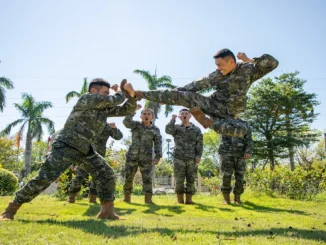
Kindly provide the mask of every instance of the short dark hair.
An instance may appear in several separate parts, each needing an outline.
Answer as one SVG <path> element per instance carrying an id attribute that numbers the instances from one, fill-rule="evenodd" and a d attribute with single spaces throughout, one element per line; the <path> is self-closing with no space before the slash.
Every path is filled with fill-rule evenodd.
<path id="1" fill-rule="evenodd" d="M 220 58 L 231 57 L 234 61 L 235 63 L 236 61 L 236 60 L 235 56 L 231 50 L 227 49 L 221 49 L 223 50 L 219 50 L 213 57 L 215 59 Z"/>
<path id="2" fill-rule="evenodd" d="M 98 86 L 96 87 L 101 86 L 99 87 L 105 86 L 109 88 L 110 88 L 110 83 L 104 79 L 100 78 L 96 78 L 92 80 L 89 85 L 88 91 L 90 92 L 90 89 L 93 87 Z"/>
<path id="3" fill-rule="evenodd" d="M 154 117 L 154 111 L 152 109 L 148 108 L 144 108 L 141 112 L 142 115 L 144 111 L 150 111 L 153 117 Z"/>
<path id="4" fill-rule="evenodd" d="M 188 111 L 189 113 L 189 109 L 185 108 L 184 108 L 180 110 L 179 113 L 179 114 L 183 111 Z"/>

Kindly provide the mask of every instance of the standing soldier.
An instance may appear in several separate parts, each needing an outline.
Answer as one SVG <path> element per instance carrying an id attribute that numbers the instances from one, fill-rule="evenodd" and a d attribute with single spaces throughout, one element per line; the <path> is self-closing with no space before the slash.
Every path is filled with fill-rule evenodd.
<path id="1" fill-rule="evenodd" d="M 192 201 L 192 197 L 195 193 L 195 181 L 197 174 L 198 165 L 200 162 L 203 150 L 203 136 L 200 129 L 196 126 L 188 121 L 191 116 L 188 109 L 181 109 L 179 113 L 179 118 L 183 123 L 179 125 L 175 125 L 177 115 L 173 115 L 171 121 L 167 124 L 165 129 L 166 133 L 172 135 L 174 138 L 175 145 L 174 150 L 174 175 L 176 179 L 176 183 L 175 192 L 177 193 L 177 197 L 178 203 L 184 204 L 184 192 L 186 195 L 186 204 L 196 204 Z M 184 186 L 184 182 L 186 178 L 186 189 Z"/>
<path id="2" fill-rule="evenodd" d="M 242 120 L 238 118 L 238 120 L 245 124 L 248 129 L 249 129 L 246 134 L 243 138 L 226 136 L 222 135 L 220 144 L 219 148 L 220 162 L 220 168 L 223 180 L 221 190 L 223 194 L 225 204 L 230 204 L 230 194 L 232 190 L 231 182 L 233 171 L 235 176 L 235 185 L 233 189 L 234 197 L 234 202 L 237 204 L 241 204 L 240 196 L 244 191 L 244 176 L 246 169 L 246 160 L 251 157 L 252 145 L 252 137 L 250 127 L 247 122 Z"/>
<path id="3" fill-rule="evenodd" d="M 106 145 L 109 138 L 110 137 L 111 137 L 116 140 L 120 140 L 124 137 L 123 136 L 122 132 L 116 127 L 115 123 L 107 123 L 102 133 L 98 139 L 97 138 L 97 143 L 95 145 L 96 151 L 103 157 L 105 157 L 106 149 Z M 71 203 L 75 203 L 75 200 L 78 193 L 81 189 L 82 183 L 83 185 L 84 180 L 89 178 L 89 174 L 81 168 L 77 167 L 76 171 L 76 175 L 72 181 L 69 191 L 69 195 L 68 202 Z M 96 180 L 91 179 L 89 187 L 89 203 L 97 203 L 96 201 L 97 195 L 96 184 Z"/>
<path id="4" fill-rule="evenodd" d="M 143 187 L 143 192 L 145 195 L 145 204 L 155 204 L 152 200 L 153 189 L 152 184 L 153 165 L 157 165 L 162 155 L 162 139 L 159 128 L 152 124 L 152 121 L 154 117 L 154 113 L 151 109 L 147 108 L 141 111 L 141 122 L 132 120 L 134 115 L 126 116 L 122 123 L 127 127 L 131 129 L 132 137 L 132 141 L 127 153 L 126 153 L 125 176 L 125 182 L 123 187 L 124 191 L 124 197 L 123 201 L 127 202 L 131 202 L 131 195 L 133 187 L 133 180 L 139 166 L 142 177 Z M 153 148 L 154 150 L 154 157 L 153 154 Z"/>
<path id="5" fill-rule="evenodd" d="M 134 95 L 134 91 L 130 83 L 123 80 L 120 86 L 121 89 L 129 99 L 121 106 L 117 106 L 123 102 L 125 98 L 118 90 L 118 85 L 113 85 L 112 88 L 117 93 L 113 96 L 109 96 L 110 90 L 110 84 L 102 78 L 92 79 L 92 81 L 89 86 L 89 92 L 81 96 L 72 110 L 64 126 L 55 139 L 53 143 L 51 152 L 47 157 L 45 162 L 41 167 L 36 177 L 29 181 L 17 192 L 14 199 L 0 216 L 0 220 L 4 220 L 13 219 L 17 211 L 23 204 L 31 201 L 42 192 L 66 170 L 71 164 L 71 162 L 75 162 L 84 170 L 91 174 L 92 177 L 97 180 L 97 184 L 98 194 L 101 201 L 101 209 L 97 217 L 100 219 L 119 219 L 119 216 L 114 213 L 114 204 L 115 178 L 113 169 L 109 166 L 101 155 L 96 152 L 94 145 L 96 141 L 104 129 L 106 123 L 107 117 L 113 117 L 119 115 L 127 115 L 135 111 L 136 107 L 136 101 L 132 98 Z"/>
<path id="6" fill-rule="evenodd" d="M 191 109 L 190 111 L 197 121 L 202 124 L 205 128 L 210 127 L 217 133 L 236 137 L 243 137 L 247 130 L 246 125 L 234 119 L 235 115 L 244 111 L 247 99 L 246 95 L 252 83 L 256 81 L 273 70 L 278 66 L 278 61 L 270 55 L 265 54 L 257 58 L 248 58 L 246 54 L 241 52 L 237 54 L 238 59 L 242 60 L 242 63 L 236 63 L 236 59 L 233 53 L 228 49 L 222 49 L 215 54 L 214 57 L 217 70 L 205 77 L 195 81 L 183 87 L 171 90 L 141 91 L 134 91 L 138 99 L 144 98 L 148 100 L 173 105 L 180 105 Z M 199 91 L 215 88 L 214 93 L 207 97 L 200 94 Z M 209 115 L 213 119 L 206 118 L 205 114 Z"/>

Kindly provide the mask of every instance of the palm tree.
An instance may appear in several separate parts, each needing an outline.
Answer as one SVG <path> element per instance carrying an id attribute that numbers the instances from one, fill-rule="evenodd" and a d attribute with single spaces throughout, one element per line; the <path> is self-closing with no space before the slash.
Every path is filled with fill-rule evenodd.
<path id="1" fill-rule="evenodd" d="M 9 135 L 13 128 L 19 124 L 21 124 L 20 128 L 17 134 L 20 137 L 23 133 L 25 128 L 27 128 L 26 137 L 25 150 L 24 155 L 26 176 L 31 170 L 31 165 L 32 143 L 33 138 L 38 140 L 36 141 L 40 141 L 43 135 L 42 127 L 44 124 L 51 135 L 54 131 L 54 122 L 47 118 L 42 115 L 45 110 L 52 107 L 51 102 L 45 101 L 40 102 L 36 102 L 32 95 L 27 94 L 23 92 L 22 97 L 23 101 L 21 105 L 16 103 L 14 105 L 19 112 L 21 113 L 22 117 L 13 122 L 6 126 L 4 130 L 0 132 L 0 136 Z"/>
<path id="2" fill-rule="evenodd" d="M 73 97 L 77 97 L 78 98 L 82 96 L 83 94 L 88 92 L 88 85 L 87 78 L 84 78 L 83 86 L 82 87 L 80 92 L 73 91 L 69 92 L 66 96 L 66 103 L 68 103 Z"/>
<path id="3" fill-rule="evenodd" d="M 14 87 L 13 82 L 9 79 L 5 77 L 0 77 L 0 111 L 2 112 L 6 103 L 5 102 L 5 89 L 13 89 Z"/>
<path id="4" fill-rule="evenodd" d="M 155 68 L 155 73 L 153 76 L 149 71 L 141 70 L 134 70 L 134 73 L 137 74 L 141 75 L 147 82 L 149 90 L 156 90 L 160 88 L 168 88 L 172 89 L 177 87 L 176 86 L 172 84 L 172 80 L 170 76 L 162 75 L 164 76 L 158 77 L 157 78 L 156 70 Z M 148 101 L 147 99 L 146 104 L 146 108 L 151 108 L 154 112 L 156 120 L 158 117 L 158 113 L 160 112 L 161 108 L 161 107 L 160 103 L 156 102 Z M 165 107 L 165 116 L 166 116 L 173 111 L 173 107 L 170 105 L 166 104 Z"/>

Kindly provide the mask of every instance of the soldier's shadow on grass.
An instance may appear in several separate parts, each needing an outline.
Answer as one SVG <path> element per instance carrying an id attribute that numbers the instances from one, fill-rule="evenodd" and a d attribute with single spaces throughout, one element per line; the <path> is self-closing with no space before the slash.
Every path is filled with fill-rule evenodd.
<path id="1" fill-rule="evenodd" d="M 196 202 L 196 204 L 192 205 L 197 209 L 199 209 L 206 212 L 211 212 L 216 213 L 217 209 L 219 209 L 219 207 L 217 206 L 213 206 L 201 204 Z M 230 209 L 226 210 L 222 210 L 225 211 L 233 211 Z"/>
<path id="2" fill-rule="evenodd" d="M 272 240 L 278 237 L 315 240 L 316 241 L 326 241 L 326 230 L 319 230 L 315 228 L 307 229 L 299 229 L 291 227 L 287 228 L 273 228 L 255 230 L 253 225 L 249 227 L 247 226 L 239 227 L 234 231 L 218 232 L 214 230 L 202 229 L 199 227 L 194 227 L 194 229 L 187 229 L 181 228 L 177 229 L 173 228 L 158 227 L 154 228 L 148 228 L 140 226 L 136 226 L 122 225 L 123 221 L 113 221 L 92 219 L 86 220 L 80 220 L 62 221 L 51 219 L 44 220 L 35 221 L 25 220 L 17 220 L 20 222 L 28 224 L 31 223 L 36 223 L 41 225 L 48 224 L 68 227 L 69 228 L 79 229 L 92 235 L 97 235 L 109 238 L 136 236 L 139 234 L 150 233 L 158 233 L 162 236 L 168 237 L 173 240 L 177 239 L 177 233 L 182 234 L 191 234 L 200 236 L 204 236 L 208 234 L 215 235 L 215 239 L 220 241 L 225 240 L 235 240 L 239 239 L 243 244 L 245 237 L 263 237 Z"/>
<path id="3" fill-rule="evenodd" d="M 245 201 L 240 207 L 241 207 L 248 210 L 252 210 L 258 212 L 285 212 L 297 214 L 303 215 L 307 215 L 309 214 L 303 211 L 290 209 L 284 209 L 268 207 L 255 204 L 249 201 Z"/>
<path id="4" fill-rule="evenodd" d="M 183 211 L 183 207 L 182 206 L 177 204 L 175 205 L 154 205 L 148 204 L 130 203 L 129 205 L 148 208 L 142 212 L 144 213 L 148 213 L 152 214 L 161 215 L 169 217 L 173 217 L 175 215 L 171 214 L 158 214 L 157 211 L 161 210 L 166 209 L 170 212 L 176 214 L 181 214 Z"/>
<path id="5" fill-rule="evenodd" d="M 89 206 L 89 207 L 83 215 L 86 216 L 92 217 L 96 216 L 99 212 L 101 207 L 100 205 L 91 205 L 93 206 Z M 122 215 L 121 216 L 130 214 L 136 211 L 136 209 L 134 208 L 122 208 L 114 207 L 114 213 L 115 211 L 118 215 Z"/>

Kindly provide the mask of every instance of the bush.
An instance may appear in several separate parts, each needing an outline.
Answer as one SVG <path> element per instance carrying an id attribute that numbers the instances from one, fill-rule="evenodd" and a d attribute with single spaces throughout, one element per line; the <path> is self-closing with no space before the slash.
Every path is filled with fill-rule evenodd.
<path id="1" fill-rule="evenodd" d="M 216 177 L 211 177 L 213 178 L 203 178 L 202 180 L 202 184 L 208 187 L 211 195 L 218 195 L 220 192 L 221 181 L 220 178 Z"/>
<path id="2" fill-rule="evenodd" d="M 1 168 L 0 169 L 0 196 L 4 196 L 11 195 L 18 189 L 18 178 L 11 172 L 5 169 Z"/>
<path id="3" fill-rule="evenodd" d="M 259 169 L 256 169 L 252 172 L 247 173 L 248 186 L 253 190 L 263 192 L 270 196 L 280 195 L 284 196 L 288 198 L 300 200 L 311 200 L 319 193 L 326 189 L 326 170 L 323 168 L 316 168 L 307 170 L 303 168 L 299 167 L 292 171 L 287 168 L 283 167 L 279 167 L 271 171 L 267 169 L 263 170 Z"/>

